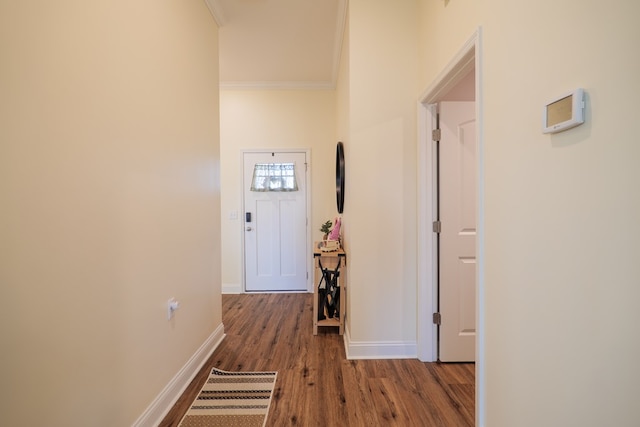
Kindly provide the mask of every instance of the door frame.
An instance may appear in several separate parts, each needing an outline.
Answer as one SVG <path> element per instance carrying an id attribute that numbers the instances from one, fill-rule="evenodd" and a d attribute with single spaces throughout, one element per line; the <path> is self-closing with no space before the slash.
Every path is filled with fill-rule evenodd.
<path id="1" fill-rule="evenodd" d="M 306 190 L 306 198 L 305 202 L 306 212 L 306 238 L 307 242 L 306 253 L 306 292 L 313 292 L 313 276 L 312 271 L 313 263 L 312 234 L 310 225 L 311 199 L 311 149 L 295 148 L 285 148 L 273 149 L 257 148 L 255 149 L 242 149 L 240 153 L 240 160 L 241 186 L 240 190 L 241 210 L 240 232 L 241 240 L 241 267 L 242 293 L 247 293 L 246 286 L 246 261 L 244 232 L 245 224 L 244 218 L 245 208 L 245 202 L 244 191 L 245 185 L 251 185 L 245 182 L 244 165 L 244 153 L 304 153 L 306 160 L 305 176 Z M 299 293 L 302 291 L 282 291 L 278 293 Z M 252 295 L 253 294 L 262 292 L 251 291 Z"/>
<path id="2" fill-rule="evenodd" d="M 484 296 L 485 292 L 484 273 L 484 156 L 482 72 L 481 26 L 472 35 L 421 95 L 418 104 L 418 142 L 417 153 L 418 157 L 417 178 L 418 237 L 417 246 L 418 267 L 417 276 L 417 353 L 419 361 L 432 362 L 437 361 L 437 326 L 433 324 L 432 314 L 437 311 L 438 297 L 437 288 L 438 266 L 437 238 L 432 230 L 432 222 L 437 219 L 437 210 L 436 151 L 431 136 L 431 130 L 437 127 L 437 102 L 465 76 L 475 66 L 475 85 L 477 153 L 476 163 L 477 169 L 477 196 L 476 217 L 477 229 L 476 252 L 477 259 L 476 276 L 476 376 L 475 380 L 476 400 L 476 425 L 484 425 L 485 410 L 484 325 Z"/>

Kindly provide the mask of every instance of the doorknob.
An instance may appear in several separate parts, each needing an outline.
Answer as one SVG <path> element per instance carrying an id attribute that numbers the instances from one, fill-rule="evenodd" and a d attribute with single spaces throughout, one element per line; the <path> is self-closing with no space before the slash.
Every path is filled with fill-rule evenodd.
<path id="1" fill-rule="evenodd" d="M 252 229 L 249 225 L 247 228 L 246 226 L 246 231 L 252 231 Z"/>

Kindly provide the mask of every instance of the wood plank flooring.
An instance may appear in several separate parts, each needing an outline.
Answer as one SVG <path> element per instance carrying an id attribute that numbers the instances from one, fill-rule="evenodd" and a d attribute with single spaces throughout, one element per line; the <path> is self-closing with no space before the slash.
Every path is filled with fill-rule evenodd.
<path id="1" fill-rule="evenodd" d="M 267 426 L 340 426 L 365 427 L 380 426 L 425 427 L 430 426 L 461 427 L 474 425 L 474 364 L 454 364 L 424 363 L 414 359 L 392 360 L 346 360 L 342 336 L 338 335 L 337 328 L 320 328 L 317 337 L 312 332 L 312 294 L 245 294 L 241 295 L 223 295 L 223 321 L 227 335 L 200 372 L 159 426 L 164 427 L 176 426 L 200 389 L 212 367 L 230 371 L 279 371 L 268 419 Z"/>

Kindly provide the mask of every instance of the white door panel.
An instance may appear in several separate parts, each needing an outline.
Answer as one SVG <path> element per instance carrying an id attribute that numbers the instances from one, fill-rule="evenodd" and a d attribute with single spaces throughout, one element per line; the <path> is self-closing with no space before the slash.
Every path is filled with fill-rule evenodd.
<path id="1" fill-rule="evenodd" d="M 245 211 L 251 215 L 251 222 L 245 221 L 244 235 L 245 243 L 245 290 L 250 291 L 306 291 L 307 264 L 306 195 L 306 175 L 305 170 L 306 154 L 300 152 L 244 153 L 244 201 Z M 268 164 L 273 163 L 294 163 L 295 169 L 298 191 L 276 192 L 256 192 L 250 190 L 254 167 L 258 163 Z"/>
<path id="2" fill-rule="evenodd" d="M 476 229 L 476 135 L 475 102 L 441 102 L 440 107 L 440 121 L 441 137 L 439 145 L 439 203 L 441 227 L 440 242 L 440 272 L 439 295 L 441 322 L 439 337 L 439 360 L 452 362 L 475 361 L 476 309 L 476 257 L 475 253 Z"/>

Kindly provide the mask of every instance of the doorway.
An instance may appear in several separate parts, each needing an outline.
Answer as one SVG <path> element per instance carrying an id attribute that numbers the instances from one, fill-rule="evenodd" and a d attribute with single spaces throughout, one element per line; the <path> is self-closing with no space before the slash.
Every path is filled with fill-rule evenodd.
<path id="1" fill-rule="evenodd" d="M 476 294 L 475 324 L 477 332 L 475 342 L 476 394 L 476 424 L 481 426 L 484 419 L 484 389 L 485 385 L 484 362 L 484 231 L 483 223 L 484 185 L 483 155 L 482 76 L 481 30 L 479 27 L 422 95 L 418 105 L 418 183 L 418 285 L 417 296 L 418 302 L 417 347 L 418 358 L 422 361 L 433 362 L 438 359 L 438 331 L 433 314 L 438 311 L 438 240 L 433 230 L 433 221 L 438 218 L 437 203 L 434 198 L 437 193 L 437 152 L 432 140 L 431 130 L 437 127 L 437 104 L 450 92 L 471 72 L 473 77 L 475 86 L 477 154 L 475 161 L 477 181 L 475 211 L 477 230 L 475 246 L 476 260 L 475 272 Z"/>
<path id="2" fill-rule="evenodd" d="M 476 130 L 473 69 L 468 76 L 454 88 L 455 95 L 448 93 L 438 105 L 439 140 L 437 144 L 438 162 L 438 190 L 435 198 L 438 214 L 438 253 L 434 256 L 439 273 L 437 286 L 438 302 L 438 360 L 445 362 L 475 362 L 476 318 L 476 276 L 476 191 Z"/>
<path id="3" fill-rule="evenodd" d="M 243 152 L 243 199 L 244 211 L 243 235 L 245 292 L 308 291 L 308 231 L 307 220 L 308 154 L 302 151 L 270 151 L 266 152 Z"/>

